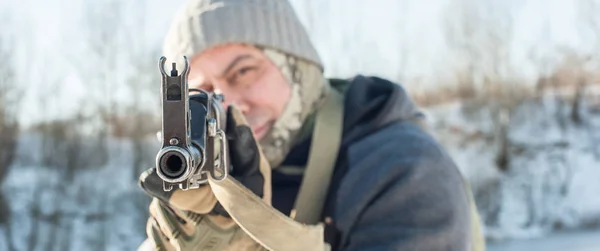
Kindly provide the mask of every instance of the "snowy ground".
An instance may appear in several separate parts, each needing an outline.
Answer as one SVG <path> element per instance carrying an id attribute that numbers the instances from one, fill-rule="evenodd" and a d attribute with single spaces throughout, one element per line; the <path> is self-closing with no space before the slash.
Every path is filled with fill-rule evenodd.
<path id="1" fill-rule="evenodd" d="M 497 243 L 492 243 L 488 244 L 487 251 L 532 251 L 536 250 L 551 251 L 563 251 L 567 250 L 572 251 L 596 251 L 600 250 L 600 231 L 589 231 L 555 234 L 551 234 L 543 237 L 524 240 L 514 240 Z"/>
<path id="2" fill-rule="evenodd" d="M 453 155 L 461 170 L 470 181 L 485 225 L 485 233 L 489 240 L 490 251 L 541 250 L 573 250 L 577 251 L 600 250 L 600 230 L 596 230 L 600 225 L 600 150 L 600 107 L 587 102 L 581 106 L 581 123 L 572 119 L 572 103 L 551 98 L 524 101 L 509 114 L 496 107 L 474 103 L 454 104 L 427 109 L 432 130 Z M 134 250 L 145 237 L 144 229 L 147 216 L 147 198 L 138 188 L 131 167 L 131 145 L 127 141 L 115 140 L 111 142 L 111 161 L 103 166 L 93 167 L 77 172 L 72 182 L 66 182 L 60 170 L 28 164 L 25 157 L 12 169 L 1 189 L 11 205 L 11 227 L 0 226 L 0 250 L 53 250 Z M 40 157 L 26 154 L 34 153 L 36 138 L 27 134 L 22 140 L 20 154 L 30 158 L 29 163 Z M 505 149 L 505 165 L 498 165 L 496 160 Z M 591 232 L 568 233 L 586 228 Z M 557 230 L 568 232 L 566 234 L 552 235 Z"/>
<path id="3" fill-rule="evenodd" d="M 523 101 L 514 109 L 509 111 L 489 104 L 483 105 L 479 102 L 454 104 L 433 108 L 427 111 L 431 119 L 430 123 L 432 130 L 447 147 L 464 173 L 470 181 L 476 197 L 479 209 L 486 226 L 486 235 L 490 240 L 523 239 L 541 237 L 557 230 L 565 230 L 600 227 L 600 153 L 600 107 L 597 102 L 600 96 L 595 95 L 586 98 L 579 110 L 581 121 L 577 123 L 573 118 L 573 102 L 551 97 L 547 97 Z M 504 165 L 497 164 L 498 157 L 504 155 Z"/>
<path id="4" fill-rule="evenodd" d="M 21 166 L 12 169 L 10 174 L 2 189 L 10 204 L 12 210 L 10 230 L 0 228 L 0 250 L 10 250 L 10 246 L 16 250 L 135 250 L 144 238 L 148 199 L 137 186 L 136 179 L 132 175 L 130 160 L 126 157 L 132 146 L 125 141 L 112 141 L 113 160 L 103 167 L 77 172 L 72 182 L 65 182 L 61 171 L 37 166 Z M 11 240 L 5 239 L 8 235 L 12 236 Z M 32 140 L 28 137 L 24 140 Z"/>

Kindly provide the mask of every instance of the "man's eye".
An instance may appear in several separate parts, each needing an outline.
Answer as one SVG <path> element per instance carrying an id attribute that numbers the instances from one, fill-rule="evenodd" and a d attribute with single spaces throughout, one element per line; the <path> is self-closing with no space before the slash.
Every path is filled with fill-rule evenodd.
<path id="1" fill-rule="evenodd" d="M 234 74 L 229 80 L 230 84 L 235 85 L 247 85 L 252 83 L 256 77 L 257 73 L 257 67 L 253 66 L 248 66 L 238 69 Z"/>
<path id="2" fill-rule="evenodd" d="M 243 67 L 245 68 L 241 68 L 237 73 L 237 77 L 244 77 L 242 76 L 249 72 L 255 69 L 255 67 Z"/>

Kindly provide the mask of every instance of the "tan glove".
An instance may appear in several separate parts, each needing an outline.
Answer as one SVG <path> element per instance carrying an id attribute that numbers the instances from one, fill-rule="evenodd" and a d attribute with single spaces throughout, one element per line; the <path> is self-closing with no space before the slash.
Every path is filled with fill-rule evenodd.
<path id="1" fill-rule="evenodd" d="M 206 185 L 199 188 L 185 191 L 176 189 L 165 193 L 162 188 L 162 181 L 156 173 L 154 167 L 141 174 L 139 186 L 154 199 L 149 207 L 151 215 L 147 224 L 147 231 L 148 239 L 140 246 L 139 251 L 149 247 L 158 250 L 265 250 L 261 246 L 249 237 L 243 230 L 238 227 L 219 203 L 213 194 L 210 186 Z M 237 108 L 230 106 L 227 112 L 227 126 L 226 131 L 228 139 L 230 159 L 233 167 L 230 175 L 261 198 L 267 204 L 271 205 L 271 168 L 263 155 L 251 129 L 241 112 Z"/>

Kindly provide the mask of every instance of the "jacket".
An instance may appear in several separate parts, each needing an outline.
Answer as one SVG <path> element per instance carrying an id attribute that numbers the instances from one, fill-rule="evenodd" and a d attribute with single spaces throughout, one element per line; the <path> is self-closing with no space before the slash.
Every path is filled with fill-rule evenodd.
<path id="1" fill-rule="evenodd" d="M 463 179 L 456 165 L 444 149 L 432 136 L 419 126 L 418 120 L 423 119 L 423 115 L 400 85 L 381 78 L 360 75 L 348 80 L 330 79 L 331 85 L 344 93 L 344 113 L 342 139 L 325 205 L 321 217 L 326 223 L 326 241 L 332 245 L 332 250 L 470 250 L 472 234 L 468 193 Z M 272 177 L 272 203 L 275 208 L 288 216 L 292 209 L 302 178 L 301 174 L 284 174 L 274 169 Z M 302 166 L 306 164 L 312 138 L 308 137 L 293 148 L 282 165 Z"/>

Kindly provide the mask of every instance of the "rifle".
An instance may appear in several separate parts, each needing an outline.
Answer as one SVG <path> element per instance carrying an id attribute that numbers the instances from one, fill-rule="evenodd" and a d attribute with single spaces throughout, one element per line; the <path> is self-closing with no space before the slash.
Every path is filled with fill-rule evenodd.
<path id="1" fill-rule="evenodd" d="M 223 95 L 196 89 L 188 89 L 189 61 L 184 55 L 185 67 L 179 75 L 174 61 L 169 75 L 164 68 L 166 57 L 162 56 L 159 61 L 159 67 L 161 75 L 161 91 L 162 125 L 160 135 L 161 147 L 156 156 L 156 168 L 158 176 L 163 180 L 163 191 L 171 191 L 175 185 L 183 190 L 194 189 L 207 182 L 209 174 L 214 180 L 222 180 L 226 178 L 229 172 L 227 142 L 224 130 L 226 123 L 226 115 L 222 105 Z"/>

